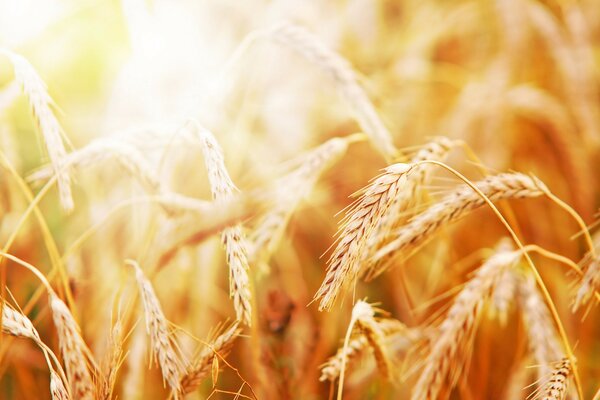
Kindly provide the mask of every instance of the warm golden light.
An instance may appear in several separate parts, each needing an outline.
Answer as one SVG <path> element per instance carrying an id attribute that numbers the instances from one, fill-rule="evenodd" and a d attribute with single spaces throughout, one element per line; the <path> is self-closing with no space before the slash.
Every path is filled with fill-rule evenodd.
<path id="1" fill-rule="evenodd" d="M 561 399 L 600 400 L 599 310 L 600 268 L 598 221 L 600 189 L 600 2 L 589 0 L 558 2 L 534 0 L 455 1 L 407 0 L 286 1 L 180 0 L 0 0 L 0 302 L 2 306 L 0 353 L 0 399 L 412 399 Z"/>

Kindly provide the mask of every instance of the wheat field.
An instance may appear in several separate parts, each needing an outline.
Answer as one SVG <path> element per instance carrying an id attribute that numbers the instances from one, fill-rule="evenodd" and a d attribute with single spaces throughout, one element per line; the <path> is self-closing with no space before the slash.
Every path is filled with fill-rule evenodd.
<path id="1" fill-rule="evenodd" d="M 0 0 L 0 376 L 0 399 L 141 399 L 221 399 L 600 400 L 600 93 L 600 3 L 596 0 L 461 0 L 450 2 L 427 0 L 205 0 Z"/>

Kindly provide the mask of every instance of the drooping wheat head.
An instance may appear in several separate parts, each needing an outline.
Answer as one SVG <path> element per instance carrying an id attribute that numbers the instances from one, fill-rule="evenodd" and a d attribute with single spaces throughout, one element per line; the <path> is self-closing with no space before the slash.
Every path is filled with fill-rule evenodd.
<path id="1" fill-rule="evenodd" d="M 377 252 L 374 258 L 374 262 L 394 253 L 406 257 L 413 251 L 430 239 L 440 228 L 457 220 L 474 210 L 486 204 L 484 200 L 467 185 L 461 185 L 424 211 L 413 218 L 405 225 L 394 232 L 396 238 Z M 497 175 L 493 175 L 476 182 L 475 186 L 488 198 L 492 201 L 496 201 L 504 199 L 512 199 L 538 197 L 543 195 L 549 191 L 544 183 L 535 177 L 517 173 L 503 173 Z M 371 278 L 383 273 L 389 266 L 389 262 L 382 265 L 372 274 Z"/>
<path id="2" fill-rule="evenodd" d="M 145 313 L 146 329 L 147 333 L 150 338 L 151 356 L 151 362 L 157 362 L 160 366 L 164 383 L 168 384 L 174 396 L 177 396 L 180 390 L 180 381 L 185 369 L 185 363 L 178 354 L 176 345 L 174 339 L 169 331 L 169 324 L 163 312 L 158 299 L 151 284 L 145 276 L 139 265 L 135 261 L 129 260 L 126 263 L 134 268 L 137 282 Z"/>
<path id="3" fill-rule="evenodd" d="M 250 326 L 252 318 L 251 292 L 248 257 L 248 249 L 241 225 L 223 229 L 222 236 L 222 242 L 225 247 L 226 257 L 230 270 L 230 295 L 234 300 L 234 306 L 238 320 L 242 321 Z M 237 189 L 233 183 L 225 166 L 223 154 L 218 143 L 211 132 L 196 124 L 196 131 L 201 142 L 204 158 L 212 193 L 213 199 L 218 202 L 223 202 L 232 198 Z"/>
<path id="4" fill-rule="evenodd" d="M 490 299 L 497 283 L 505 270 L 513 267 L 521 257 L 521 251 L 513 251 L 509 243 L 504 240 L 499 243 L 494 254 L 485 261 L 456 297 L 445 318 L 432 338 L 431 347 L 423 362 L 425 367 L 413 389 L 411 400 L 432 400 L 437 399 L 446 381 L 451 387 L 455 386 L 466 368 L 467 362 L 472 350 L 472 340 L 484 303 Z"/>

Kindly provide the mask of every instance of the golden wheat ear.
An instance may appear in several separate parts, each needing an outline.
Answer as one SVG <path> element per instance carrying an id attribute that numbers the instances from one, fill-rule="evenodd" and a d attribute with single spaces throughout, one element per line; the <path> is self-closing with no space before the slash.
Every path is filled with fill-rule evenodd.
<path id="1" fill-rule="evenodd" d="M 485 200 L 468 185 L 462 185 L 448 193 L 445 197 L 414 217 L 411 221 L 394 232 L 396 238 L 378 251 L 373 258 L 373 262 L 379 262 L 385 258 L 393 256 L 402 256 L 406 257 L 429 240 L 443 227 L 460 219 L 472 211 L 486 205 Z M 477 188 L 491 201 L 507 199 L 530 198 L 543 196 L 550 191 L 538 178 L 519 173 L 503 173 L 496 175 L 492 175 L 474 183 Z M 377 276 L 385 271 L 390 266 L 388 261 L 376 269 L 370 278 Z"/>
<path id="2" fill-rule="evenodd" d="M 65 303 L 60 299 L 54 293 L 50 293 L 50 307 L 52 311 L 53 320 L 57 330 L 59 345 L 72 395 L 75 399 L 94 400 L 95 387 L 93 379 L 93 375 L 88 365 L 94 361 L 81 335 L 79 327 Z"/>
<path id="3" fill-rule="evenodd" d="M 139 265 L 134 260 L 127 260 L 126 264 L 133 267 L 144 309 L 147 333 L 150 338 L 151 356 L 151 362 L 157 362 L 160 366 L 163 379 L 163 383 L 166 382 L 175 396 L 180 392 L 180 381 L 185 369 L 184 362 L 176 351 L 177 347 L 175 341 L 169 330 L 169 324 L 163 312 L 158 299 L 150 282 L 145 276 Z"/>
<path id="4" fill-rule="evenodd" d="M 57 175 L 60 201 L 64 210 L 68 212 L 74 208 L 74 204 L 71 191 L 71 183 L 70 176 L 64 165 L 66 154 L 66 150 L 64 146 L 62 129 L 51 107 L 54 103 L 47 91 L 47 86 L 26 58 L 9 50 L 0 48 L 0 54 L 8 57 L 14 68 L 15 76 L 28 100 L 44 141 L 45 147 L 52 165 L 53 173 Z"/>
<path id="5" fill-rule="evenodd" d="M 233 297 L 237 319 L 250 326 L 252 321 L 252 293 L 249 273 L 250 269 L 248 259 L 248 247 L 241 225 L 225 228 L 222 232 L 221 239 L 226 251 L 226 257 L 230 272 L 230 296 Z M 217 141 L 212 133 L 195 122 L 190 122 L 201 143 L 213 199 L 217 202 L 222 203 L 232 199 L 237 190 L 230 177 L 226 168 L 222 151 Z"/>
<path id="6" fill-rule="evenodd" d="M 455 386 L 468 365 L 468 358 L 472 351 L 474 333 L 485 302 L 491 298 L 497 283 L 505 270 L 512 268 L 520 259 L 522 255 L 522 251 L 514 251 L 509 241 L 505 239 L 498 244 L 494 254 L 484 262 L 456 297 L 447 313 L 446 317 L 433 335 L 430 349 L 423 361 L 424 367 L 418 380 L 413 389 L 411 400 L 437 399 L 443 388 L 444 383 L 448 381 L 451 387 Z"/>
<path id="7" fill-rule="evenodd" d="M 362 195 L 351 205 L 341 223 L 338 234 L 337 243 L 328 261 L 328 266 L 325 278 L 314 297 L 315 301 L 320 299 L 319 310 L 330 310 L 340 293 L 355 281 L 360 272 L 362 256 L 370 237 L 379 221 L 404 189 L 407 179 L 407 175 L 411 168 L 409 164 L 398 163 L 385 168 L 383 173 L 362 191 Z"/>

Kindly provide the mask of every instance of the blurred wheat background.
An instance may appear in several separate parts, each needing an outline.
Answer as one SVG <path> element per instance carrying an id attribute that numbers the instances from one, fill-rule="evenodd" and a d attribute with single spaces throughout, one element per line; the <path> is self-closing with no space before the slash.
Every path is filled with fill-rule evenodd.
<path id="1" fill-rule="evenodd" d="M 5 399 L 459 399 L 600 399 L 600 316 L 596 301 L 600 284 L 599 235 L 594 236 L 600 197 L 600 3 L 595 0 L 501 0 L 479 1 L 385 0 L 204 0 L 0 0 L 0 271 L 3 308 L 0 347 L 0 398 Z M 454 170 L 481 191 L 477 193 Z"/>

